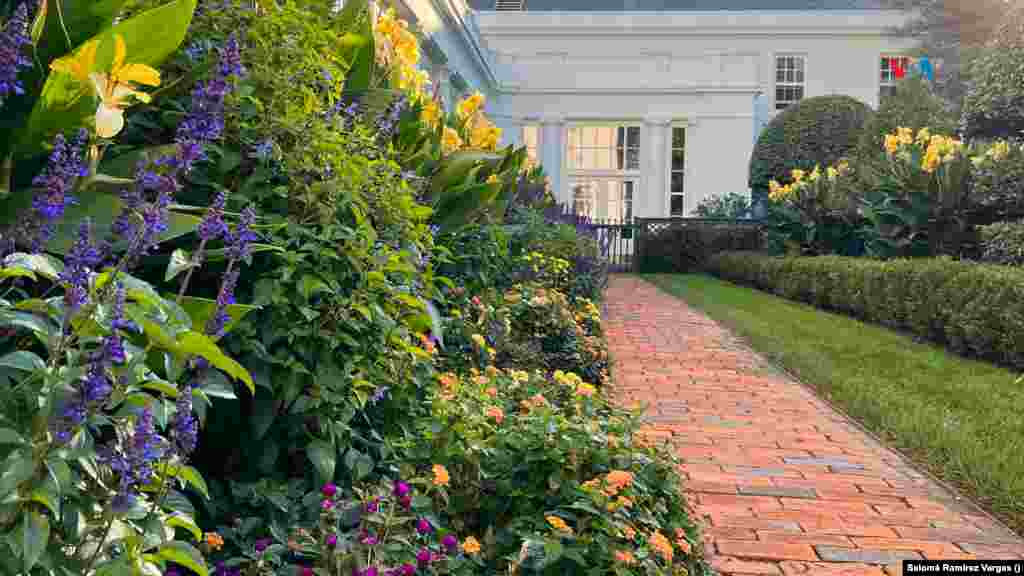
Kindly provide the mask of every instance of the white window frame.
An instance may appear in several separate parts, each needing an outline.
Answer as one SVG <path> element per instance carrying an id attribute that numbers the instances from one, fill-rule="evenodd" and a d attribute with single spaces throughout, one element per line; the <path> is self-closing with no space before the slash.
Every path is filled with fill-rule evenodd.
<path id="1" fill-rule="evenodd" d="M 772 111 L 778 112 L 807 97 L 807 83 L 808 59 L 806 54 L 791 52 L 780 52 L 773 54 L 772 69 Z M 797 59 L 801 64 L 800 68 L 793 67 L 783 69 L 792 73 L 792 79 L 787 78 L 781 81 L 779 80 L 780 64 L 781 59 Z M 800 97 L 794 100 L 779 100 L 779 88 L 800 88 Z M 796 80 L 798 71 L 800 80 Z"/>
<path id="2" fill-rule="evenodd" d="M 879 84 L 878 94 L 880 103 L 886 92 L 890 93 L 894 91 L 899 79 L 896 78 L 891 65 L 891 60 L 901 59 L 905 62 L 904 69 L 907 70 L 910 64 L 908 55 L 897 53 L 881 53 L 879 59 L 879 72 L 878 76 Z M 889 61 L 890 66 L 887 72 L 884 65 L 884 61 Z"/>
<path id="3" fill-rule="evenodd" d="M 604 213 L 605 217 L 616 221 L 625 218 L 628 214 L 634 216 L 642 176 L 643 164 L 642 155 L 650 152 L 645 152 L 644 129 L 640 121 L 587 121 L 581 120 L 569 123 L 564 134 L 564 149 L 563 161 L 566 168 L 570 199 L 575 208 L 579 202 L 589 201 L 590 211 L 600 214 Z M 587 198 L 577 198 L 573 185 L 589 180 L 611 182 L 616 184 L 622 196 L 618 198 L 609 197 L 605 199 L 607 203 L 603 210 L 598 210 L 596 206 L 597 198 L 592 196 Z M 607 148 L 602 145 L 576 145 L 570 149 L 571 137 L 573 130 L 593 127 L 612 128 L 610 142 Z M 575 155 L 588 150 L 606 150 L 609 155 L 611 168 L 582 168 Z M 617 136 L 619 127 L 626 131 L 623 148 L 622 169 L 618 168 L 618 140 Z M 629 149 L 636 149 L 636 168 L 627 168 Z M 632 182 L 631 187 L 632 198 L 626 199 L 627 182 Z M 629 137 L 629 128 L 635 128 L 635 139 Z"/>
<path id="4" fill-rule="evenodd" d="M 536 166 L 541 164 L 542 160 L 540 156 L 542 149 L 543 130 L 541 123 L 531 122 L 524 122 L 520 128 L 520 133 L 521 141 L 527 150 L 527 163 L 531 166 Z M 532 129 L 535 130 L 535 142 L 531 147 L 528 136 L 528 131 Z"/>
<path id="5" fill-rule="evenodd" d="M 667 194 L 668 200 L 666 208 L 668 216 L 673 218 L 678 217 L 685 217 L 687 210 L 686 202 L 687 146 L 688 132 L 690 127 L 688 123 L 674 123 L 670 125 L 667 149 L 668 151 L 666 168 L 668 172 L 667 185 Z M 677 150 L 682 150 L 683 154 L 683 165 L 681 169 L 676 169 L 673 165 L 673 153 Z M 682 190 L 678 192 L 673 191 L 672 186 L 672 178 L 673 174 L 680 174 L 682 181 Z M 676 129 L 683 130 L 683 147 L 678 149 L 675 145 L 675 141 L 674 137 Z M 681 198 L 681 212 L 678 214 L 673 214 L 672 209 L 672 199 L 677 196 Z"/>

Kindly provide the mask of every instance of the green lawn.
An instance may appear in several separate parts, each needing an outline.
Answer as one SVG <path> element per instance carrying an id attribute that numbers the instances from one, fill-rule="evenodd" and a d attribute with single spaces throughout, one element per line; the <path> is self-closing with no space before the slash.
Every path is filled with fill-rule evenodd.
<path id="1" fill-rule="evenodd" d="M 965 359 L 884 328 L 702 275 L 646 275 L 646 279 L 697 308 L 746 340 L 754 349 L 796 375 L 870 429 L 941 478 L 955 485 L 1019 532 L 1024 531 L 1024 383 L 1015 383 L 1016 373 L 986 363 Z"/>

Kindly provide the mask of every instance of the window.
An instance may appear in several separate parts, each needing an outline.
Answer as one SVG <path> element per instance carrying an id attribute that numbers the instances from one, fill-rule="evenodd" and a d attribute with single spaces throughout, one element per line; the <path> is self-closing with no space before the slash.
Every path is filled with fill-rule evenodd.
<path id="1" fill-rule="evenodd" d="M 904 77 L 909 67 L 909 58 L 905 56 L 882 56 L 880 64 L 880 98 L 893 95 L 895 92 L 897 82 Z"/>
<path id="2" fill-rule="evenodd" d="M 775 110 L 781 110 L 798 101 L 804 97 L 805 79 L 805 58 L 801 56 L 776 56 L 775 96 Z"/>
<path id="3" fill-rule="evenodd" d="M 582 175 L 570 178 L 570 188 L 573 192 L 573 207 L 576 214 L 584 215 L 600 221 L 630 222 L 633 216 L 633 205 L 636 183 L 635 179 L 610 176 L 589 176 Z"/>
<path id="4" fill-rule="evenodd" d="M 527 150 L 527 162 L 530 167 L 540 165 L 540 160 L 538 156 L 540 148 L 540 129 L 538 125 L 534 124 L 527 124 L 522 127 L 522 141 Z"/>
<path id="5" fill-rule="evenodd" d="M 606 170 L 625 171 L 640 170 L 640 126 L 574 126 L 569 129 L 568 138 L 567 162 L 569 170 Z"/>
<path id="6" fill-rule="evenodd" d="M 685 127 L 672 127 L 672 134 L 670 177 L 669 204 L 669 216 L 674 217 L 682 217 L 684 213 L 684 185 L 685 163 Z"/>

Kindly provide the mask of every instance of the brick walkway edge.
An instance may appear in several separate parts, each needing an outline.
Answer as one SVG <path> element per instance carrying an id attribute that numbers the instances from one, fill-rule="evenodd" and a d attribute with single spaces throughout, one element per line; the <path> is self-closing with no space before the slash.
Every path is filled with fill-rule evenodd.
<path id="1" fill-rule="evenodd" d="M 649 435 L 671 442 L 681 459 L 686 491 L 704 525 L 707 555 L 722 576 L 807 574 L 818 576 L 899 574 L 902 559 L 1024 559 L 1024 543 L 1003 526 L 932 481 L 868 435 L 802 385 L 782 375 L 717 324 L 679 300 L 636 277 L 612 275 L 606 295 L 605 323 L 612 358 L 616 398 L 625 405 L 648 401 Z"/>

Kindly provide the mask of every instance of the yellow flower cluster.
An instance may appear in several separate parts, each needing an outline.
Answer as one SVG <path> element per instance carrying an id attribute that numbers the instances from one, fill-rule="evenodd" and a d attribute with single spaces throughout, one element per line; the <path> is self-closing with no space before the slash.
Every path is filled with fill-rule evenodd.
<path id="1" fill-rule="evenodd" d="M 448 470 L 442 465 L 436 464 L 432 466 L 433 476 L 434 474 L 433 483 L 436 486 L 448 486 L 450 482 L 450 476 Z"/>
<path id="2" fill-rule="evenodd" d="M 562 518 L 552 515 L 548 515 L 545 519 L 556 531 L 571 535 L 574 533 L 573 529 L 569 526 L 566 523 Z"/>
<path id="3" fill-rule="evenodd" d="M 483 114 L 483 109 L 486 99 L 480 92 L 476 92 L 461 101 L 456 106 L 456 114 L 459 119 L 465 122 L 466 129 L 468 133 L 468 142 L 470 147 L 492 151 L 496 149 L 502 133 L 501 129 L 493 125 Z M 459 137 L 459 145 L 455 149 L 462 146 L 462 141 Z M 451 138 L 450 143 L 455 144 L 455 139 Z"/>
<path id="4" fill-rule="evenodd" d="M 979 167 L 983 164 L 990 162 L 998 162 L 1003 160 L 1010 154 L 1011 148 L 1008 142 L 1002 140 L 994 143 L 983 154 L 976 156 L 971 159 L 972 163 L 975 167 Z"/>
<path id="5" fill-rule="evenodd" d="M 570 372 L 565 372 L 561 370 L 556 370 L 553 375 L 554 380 L 558 383 L 571 389 L 576 393 L 582 396 L 590 397 L 596 392 L 596 388 L 592 385 L 584 382 L 577 374 Z"/>
<path id="6" fill-rule="evenodd" d="M 825 178 L 823 180 L 821 166 L 817 165 L 809 172 L 799 169 L 792 169 L 791 174 L 792 181 L 790 184 L 782 185 L 774 179 L 769 182 L 769 198 L 774 201 L 780 201 L 791 197 L 809 187 L 825 182 L 834 183 L 839 176 L 846 175 L 850 170 L 849 162 L 844 159 L 839 161 L 836 165 L 826 167 L 824 171 Z"/>
<path id="7" fill-rule="evenodd" d="M 938 134 L 932 134 L 927 127 L 922 128 L 915 134 L 911 128 L 903 127 L 898 127 L 895 133 L 885 135 L 884 146 L 886 152 L 890 157 L 900 155 L 905 160 L 910 160 L 909 148 L 915 146 L 925 151 L 920 166 L 922 170 L 928 173 L 934 172 L 940 164 L 951 162 L 963 154 L 964 146 L 963 142 L 952 137 Z"/>
<path id="8" fill-rule="evenodd" d="M 399 88 L 408 91 L 416 100 L 424 95 L 424 87 L 430 83 L 428 72 L 417 69 L 420 59 L 420 50 L 418 42 L 415 36 L 408 28 L 408 23 L 401 19 L 397 18 L 394 8 L 390 8 L 379 16 L 375 28 L 375 41 L 378 48 L 377 59 L 383 65 L 394 64 L 397 68 L 398 74 Z"/>
<path id="9" fill-rule="evenodd" d="M 674 551 L 671 542 L 660 531 L 656 531 L 650 535 L 649 542 L 651 546 L 666 562 L 671 563 Z"/>

